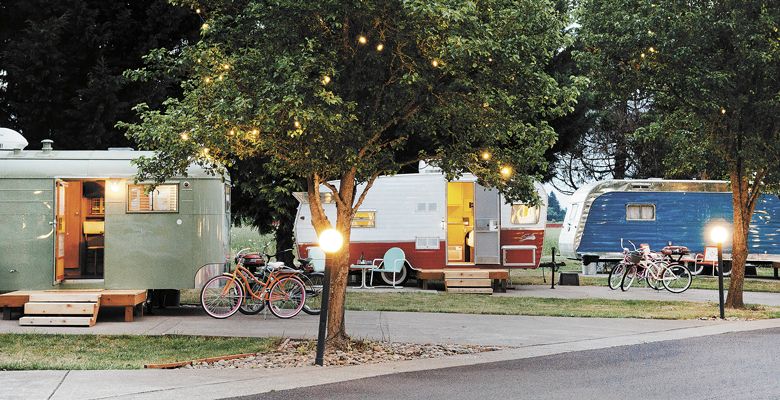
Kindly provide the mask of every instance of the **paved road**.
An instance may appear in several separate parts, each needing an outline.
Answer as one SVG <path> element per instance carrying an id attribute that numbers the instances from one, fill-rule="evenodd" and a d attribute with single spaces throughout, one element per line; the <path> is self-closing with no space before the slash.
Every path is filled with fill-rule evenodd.
<path id="1" fill-rule="evenodd" d="M 241 398 L 271 400 L 316 398 L 345 400 L 354 399 L 457 399 L 490 398 L 519 399 L 596 399 L 600 400 L 651 399 L 780 399 L 780 360 L 777 345 L 780 341 L 780 329 L 763 330 L 588 351 L 470 366 L 397 374 L 264 394 Z"/>

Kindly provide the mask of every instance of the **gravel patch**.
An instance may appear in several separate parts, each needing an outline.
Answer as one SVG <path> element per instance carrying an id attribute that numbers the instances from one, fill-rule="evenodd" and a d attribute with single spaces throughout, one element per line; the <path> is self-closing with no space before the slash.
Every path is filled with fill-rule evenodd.
<path id="1" fill-rule="evenodd" d="M 331 366 L 342 366 L 367 364 L 407 360 L 437 358 L 456 355 L 481 353 L 482 352 L 499 350 L 503 347 L 447 344 L 423 344 L 359 341 L 353 341 L 347 350 L 326 351 L 323 364 Z M 314 364 L 316 348 L 316 342 L 311 340 L 298 340 L 286 339 L 275 351 L 267 353 L 260 353 L 242 358 L 209 362 L 197 362 L 181 367 L 187 369 L 220 369 L 233 368 L 272 369 L 309 366 Z"/>

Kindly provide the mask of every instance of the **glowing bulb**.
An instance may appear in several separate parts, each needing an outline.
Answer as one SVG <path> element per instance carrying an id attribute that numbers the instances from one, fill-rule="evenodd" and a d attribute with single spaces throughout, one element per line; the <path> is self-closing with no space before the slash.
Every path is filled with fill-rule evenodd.
<path id="1" fill-rule="evenodd" d="M 493 59 L 492 58 L 488 58 L 489 63 L 490 62 L 493 62 Z"/>
<path id="2" fill-rule="evenodd" d="M 259 134 L 259 130 L 257 129 L 253 129 L 251 132 L 251 133 L 253 136 L 257 136 Z"/>
<path id="3" fill-rule="evenodd" d="M 222 66 L 224 70 L 228 70 L 230 69 L 230 65 L 228 64 L 223 64 L 223 66 Z"/>
<path id="4" fill-rule="evenodd" d="M 509 177 L 512 173 L 512 168 L 508 166 L 503 166 L 500 170 L 500 174 L 505 178 Z"/>
<path id="5" fill-rule="evenodd" d="M 340 250 L 343 244 L 343 237 L 340 232 L 336 230 L 331 228 L 323 231 L 319 236 L 318 242 L 320 247 L 324 252 L 328 253 L 332 253 L 336 252 Z"/>
<path id="6" fill-rule="evenodd" d="M 482 106 L 484 107 L 482 108 L 487 108 L 489 107 L 489 103 L 485 102 L 484 102 Z"/>
<path id="7" fill-rule="evenodd" d="M 211 83 L 211 78 L 209 77 L 205 77 L 204 79 L 205 83 Z"/>
<path id="8" fill-rule="evenodd" d="M 384 47 L 385 46 L 381 43 L 376 46 L 376 50 L 379 52 L 383 51 Z"/>
<path id="9" fill-rule="evenodd" d="M 181 133 L 180 138 L 181 136 L 181 139 L 185 141 L 189 139 L 189 135 L 186 133 Z"/>
<path id="10" fill-rule="evenodd" d="M 361 44 L 365 45 L 367 42 L 367 38 L 365 36 L 361 35 L 359 36 L 358 37 L 358 42 Z"/>
<path id="11" fill-rule="evenodd" d="M 721 108 L 720 111 L 722 115 L 725 115 L 726 114 L 726 110 L 725 108 Z"/>
<path id="12" fill-rule="evenodd" d="M 481 158 L 486 161 L 489 160 L 492 156 L 490 152 L 486 151 L 485 151 L 481 153 Z"/>
<path id="13" fill-rule="evenodd" d="M 657 50 L 655 50 L 654 47 L 649 47 L 649 51 L 652 53 L 653 53 Z"/>
<path id="14" fill-rule="evenodd" d="M 641 52 L 640 57 L 644 59 L 646 57 L 645 53 L 642 53 Z"/>
<path id="15" fill-rule="evenodd" d="M 196 8 L 195 12 L 198 14 L 202 13 L 201 12 L 201 9 L 200 8 Z"/>
<path id="16" fill-rule="evenodd" d="M 232 128 L 231 130 L 228 131 L 228 135 L 231 136 L 233 136 L 235 132 Z"/>
<path id="17" fill-rule="evenodd" d="M 209 24 L 207 23 L 203 23 L 201 29 L 204 30 L 208 30 L 209 28 Z"/>
<path id="18" fill-rule="evenodd" d="M 434 68 L 438 67 L 439 65 L 439 64 L 438 60 L 434 59 L 431 63 Z"/>
<path id="19" fill-rule="evenodd" d="M 728 231 L 725 227 L 721 226 L 713 226 L 710 231 L 710 238 L 713 242 L 722 244 L 727 240 L 728 236 Z"/>
<path id="20" fill-rule="evenodd" d="M 323 85 L 327 85 L 329 82 L 330 84 L 331 78 L 328 76 L 326 75 L 322 77 L 322 83 Z"/>
<path id="21" fill-rule="evenodd" d="M 294 120 L 294 127 L 297 129 L 299 129 L 301 126 L 300 122 L 296 120 L 295 122 Z"/>
<path id="22" fill-rule="evenodd" d="M 223 76 L 224 75 L 220 74 L 217 79 L 218 81 L 222 81 L 223 80 Z"/>

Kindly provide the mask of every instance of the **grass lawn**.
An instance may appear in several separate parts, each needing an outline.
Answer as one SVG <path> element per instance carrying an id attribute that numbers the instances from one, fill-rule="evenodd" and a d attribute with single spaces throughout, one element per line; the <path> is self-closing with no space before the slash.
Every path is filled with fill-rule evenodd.
<path id="1" fill-rule="evenodd" d="M 271 351 L 277 347 L 279 338 L 235 338 L 192 336 L 160 336 L 58 335 L 34 334 L 0 334 L 0 370 L 72 369 L 81 370 L 110 369 L 140 369 L 146 364 L 172 362 L 227 355 L 246 353 L 261 353 Z"/>
<path id="2" fill-rule="evenodd" d="M 391 311 L 514 315 L 580 317 L 629 318 L 656 319 L 696 319 L 704 317 L 715 317 L 718 313 L 718 304 L 708 303 L 676 301 L 618 300 L 594 299 L 566 299 L 523 297 L 505 297 L 478 295 L 435 293 L 358 293 L 350 292 L 347 296 L 346 308 L 350 310 L 371 311 Z M 780 308 L 774 307 L 750 305 L 748 310 L 730 310 L 726 312 L 729 317 L 756 319 L 780 318 Z"/>

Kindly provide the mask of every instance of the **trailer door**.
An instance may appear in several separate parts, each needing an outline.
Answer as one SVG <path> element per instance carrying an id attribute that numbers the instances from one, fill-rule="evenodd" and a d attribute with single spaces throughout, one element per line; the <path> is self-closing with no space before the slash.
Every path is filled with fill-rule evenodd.
<path id="1" fill-rule="evenodd" d="M 495 189 L 488 189 L 475 183 L 475 262 L 478 264 L 500 264 L 500 215 L 499 192 Z"/>
<path id="2" fill-rule="evenodd" d="M 55 220 L 53 224 L 55 234 L 54 257 L 55 261 L 54 284 L 60 283 L 64 279 L 65 261 L 65 249 L 66 227 L 65 223 L 66 209 L 66 195 L 67 183 L 58 179 L 55 184 Z"/>

